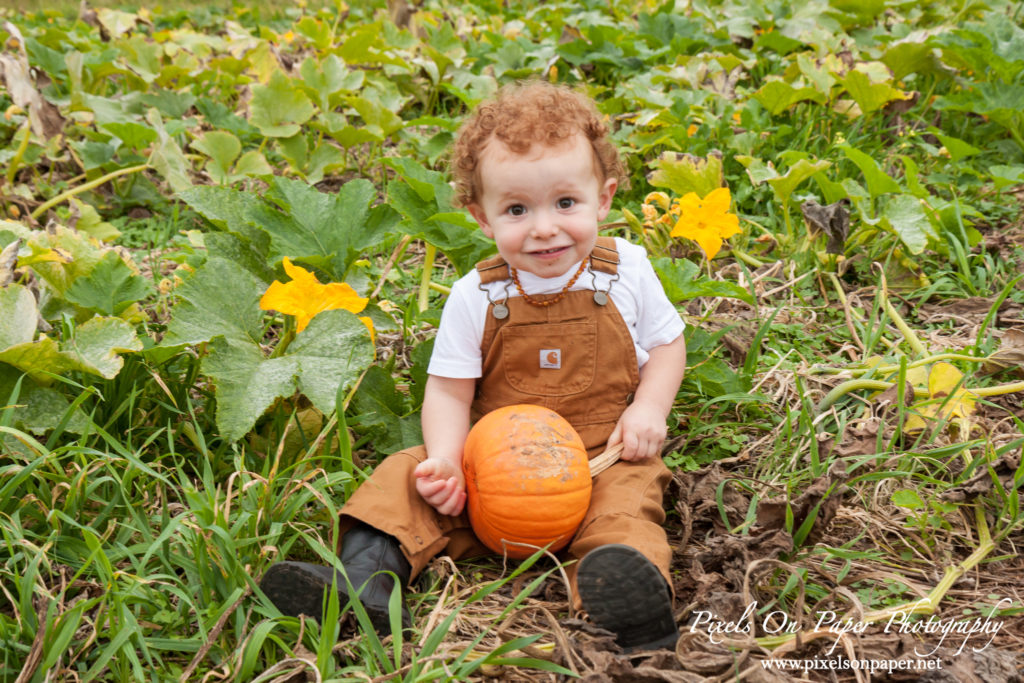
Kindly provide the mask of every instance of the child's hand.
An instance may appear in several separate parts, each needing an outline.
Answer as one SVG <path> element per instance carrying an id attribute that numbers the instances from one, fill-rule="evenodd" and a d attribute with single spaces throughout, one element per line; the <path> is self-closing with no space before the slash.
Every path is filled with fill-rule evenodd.
<path id="1" fill-rule="evenodd" d="M 622 414 L 607 443 L 609 447 L 622 442 L 623 450 L 620 456 L 621 460 L 632 461 L 659 456 L 667 434 L 667 428 L 664 416 L 659 408 L 634 401 Z"/>
<path id="2" fill-rule="evenodd" d="M 447 460 L 439 458 L 429 458 L 417 466 L 414 471 L 417 491 L 425 500 L 441 514 L 455 516 L 460 514 L 464 508 L 466 497 L 464 478 L 461 467 Z"/>

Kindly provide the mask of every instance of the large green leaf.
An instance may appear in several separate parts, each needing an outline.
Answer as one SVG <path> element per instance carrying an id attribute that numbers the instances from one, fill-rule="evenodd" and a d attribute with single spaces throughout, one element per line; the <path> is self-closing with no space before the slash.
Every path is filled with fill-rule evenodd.
<path id="1" fill-rule="evenodd" d="M 278 70 L 272 76 L 266 85 L 256 85 L 252 87 L 253 95 L 250 105 L 251 114 L 250 121 L 266 137 L 291 137 L 300 131 L 302 125 L 313 116 L 315 109 L 309 98 L 288 76 Z"/>
<path id="2" fill-rule="evenodd" d="M 346 38 L 337 48 L 336 53 L 348 64 L 386 64 L 408 68 L 406 62 L 396 55 L 393 50 L 395 46 L 389 45 L 384 33 L 385 26 L 380 22 L 362 24 L 349 33 Z"/>
<path id="3" fill-rule="evenodd" d="M 234 344 L 218 336 L 210 345 L 210 355 L 203 360 L 202 371 L 213 379 L 217 398 L 216 422 L 222 436 L 230 440 L 240 439 L 251 430 L 257 420 L 273 402 L 276 398 L 290 396 L 295 392 L 296 366 L 292 359 L 284 358 L 266 359 L 256 344 Z"/>
<path id="4" fill-rule="evenodd" d="M 13 418 L 9 424 L 16 428 L 40 435 L 52 430 L 65 416 L 71 408 L 71 404 L 63 394 L 52 388 L 41 386 L 27 377 L 22 378 L 20 388 L 16 384 L 22 376 L 21 372 L 9 365 L 0 363 L 0 404 L 4 410 L 13 412 Z M 78 434 L 86 430 L 88 423 L 88 418 L 80 408 L 75 408 L 64 427 L 65 431 Z M 17 400 L 13 402 L 13 390 L 18 387 Z"/>
<path id="5" fill-rule="evenodd" d="M 12 346 L 31 342 L 35 334 L 37 327 L 38 312 L 35 298 L 29 289 L 19 284 L 11 284 L 0 289 L 0 350 L 6 349 Z"/>
<path id="6" fill-rule="evenodd" d="M 262 201 L 258 196 L 232 188 L 208 186 L 195 186 L 177 195 L 184 201 L 213 224 L 230 232 L 236 233 L 252 242 L 260 248 L 269 248 L 269 236 L 253 222 L 251 215 L 253 208 L 261 205 Z"/>
<path id="7" fill-rule="evenodd" d="M 359 113 L 365 125 L 365 129 L 374 135 L 376 139 L 382 140 L 401 129 L 404 125 L 402 118 L 381 103 L 364 96 L 346 98 L 348 104 Z"/>
<path id="8" fill-rule="evenodd" d="M 41 337 L 35 341 L 17 344 L 0 351 L 0 362 L 9 364 L 27 373 L 34 379 L 48 385 L 52 380 L 52 376 L 74 371 L 80 371 L 110 379 L 116 376 L 124 363 L 119 353 L 139 351 L 143 348 L 132 326 L 119 318 L 96 317 L 78 326 L 72 337 L 60 344 L 51 337 Z"/>
<path id="9" fill-rule="evenodd" d="M 138 150 L 144 149 L 151 143 L 157 140 L 157 132 L 151 127 L 135 121 L 112 121 L 101 125 L 103 128 L 115 136 L 131 149 Z"/>
<path id="10" fill-rule="evenodd" d="M 119 353 L 142 351 L 142 345 L 133 327 L 124 320 L 114 317 L 95 317 L 78 326 L 72 339 L 66 340 L 62 345 L 62 352 L 69 360 L 69 370 L 79 370 L 111 379 L 117 375 L 124 363 Z"/>
<path id="11" fill-rule="evenodd" d="M 935 56 L 935 50 L 933 46 L 926 43 L 906 42 L 899 42 L 886 50 L 881 59 L 892 72 L 894 80 L 899 81 L 911 73 L 928 74 L 937 72 L 942 68 Z"/>
<path id="12" fill-rule="evenodd" d="M 668 189 L 680 197 L 692 191 L 702 198 L 723 185 L 723 165 L 721 153 L 713 152 L 704 157 L 696 157 L 692 155 L 669 152 L 664 152 L 652 165 L 654 169 L 648 176 L 649 183 L 653 186 Z"/>
<path id="13" fill-rule="evenodd" d="M 734 158 L 746 168 L 747 173 L 753 185 L 757 186 L 771 179 L 779 177 L 779 173 L 775 168 L 773 162 L 764 160 L 747 155 L 738 155 Z"/>
<path id="14" fill-rule="evenodd" d="M 394 158 L 384 162 L 398 173 L 399 179 L 389 185 L 388 202 L 404 216 L 399 228 L 405 233 L 423 239 L 438 248 L 452 261 L 458 273 L 463 274 L 469 271 L 476 262 L 495 251 L 493 243 L 482 234 L 475 222 L 464 212 L 455 211 L 452 206 L 453 191 L 443 174 L 424 168 L 413 160 Z"/>
<path id="15" fill-rule="evenodd" d="M 56 340 L 50 337 L 42 336 L 38 340 L 12 345 L 0 352 L 0 363 L 6 363 L 26 373 L 33 379 L 43 384 L 50 384 L 53 380 L 52 374 L 59 374 L 69 369 L 66 358 L 61 354 L 59 346 Z"/>
<path id="16" fill-rule="evenodd" d="M 881 212 L 882 224 L 886 225 L 896 233 L 907 247 L 910 253 L 919 254 L 923 252 L 928 244 L 929 240 L 936 240 L 937 236 L 930 220 L 922 204 L 922 200 L 910 195 L 901 194 L 891 196 L 885 204 Z"/>
<path id="17" fill-rule="evenodd" d="M 204 243 L 210 256 L 225 259 L 241 266 L 257 277 L 261 281 L 268 285 L 276 279 L 277 275 L 270 265 L 266 245 L 257 244 L 242 236 L 227 232 L 211 232 L 204 235 Z"/>
<path id="18" fill-rule="evenodd" d="M 210 161 L 205 168 L 216 184 L 224 184 L 228 179 L 232 165 L 241 153 L 242 146 L 240 140 L 233 134 L 226 131 L 215 130 L 207 132 L 190 144 L 193 148 L 209 157 Z"/>
<path id="19" fill-rule="evenodd" d="M 842 81 L 843 86 L 858 105 L 863 113 L 867 114 L 880 109 L 890 102 L 907 99 L 907 95 L 901 90 L 892 86 L 889 82 L 873 82 L 868 74 L 858 70 L 851 70 Z"/>
<path id="20" fill-rule="evenodd" d="M 323 112 L 329 112 L 342 103 L 345 94 L 358 90 L 363 84 L 366 73 L 360 69 L 348 70 L 344 62 L 335 55 L 328 55 L 318 62 L 315 57 L 308 57 L 299 68 L 302 78 L 301 87 L 312 97 Z"/>
<path id="21" fill-rule="evenodd" d="M 872 157 L 860 150 L 847 145 L 838 146 L 846 155 L 861 171 L 864 176 L 868 191 L 873 198 L 890 193 L 901 193 L 902 189 L 898 183 L 884 171 Z"/>
<path id="22" fill-rule="evenodd" d="M 670 301 L 677 303 L 700 297 L 732 297 L 753 304 L 754 300 L 750 292 L 734 282 L 712 280 L 701 274 L 699 266 L 688 260 L 682 259 L 675 260 L 669 257 L 659 257 L 652 260 L 652 264 L 660 279 Z"/>
<path id="23" fill-rule="evenodd" d="M 148 162 L 168 183 L 174 192 L 181 192 L 192 186 L 188 173 L 191 167 L 174 138 L 167 132 L 160 114 L 156 109 L 150 109 L 147 113 L 146 118 L 157 134 L 157 141 L 153 146 Z"/>
<path id="24" fill-rule="evenodd" d="M 256 343 L 235 343 L 221 336 L 213 340 L 209 356 L 203 360 L 202 370 L 213 379 L 217 397 L 217 425 L 224 437 L 236 441 L 250 431 L 260 416 L 279 398 L 291 396 L 297 391 L 305 395 L 321 412 L 328 413 L 335 409 L 338 389 L 351 387 L 373 360 L 373 347 L 366 327 L 355 315 L 343 310 L 330 310 L 317 315 L 303 332 L 296 336 L 286 354 L 276 358 L 266 358 Z"/>
<path id="25" fill-rule="evenodd" d="M 356 315 L 341 309 L 322 312 L 313 318 L 305 330 L 297 335 L 284 358 L 294 359 L 298 369 L 298 388 L 321 412 L 328 413 L 334 410 L 339 387 L 350 388 L 374 360 L 374 349 L 368 328 Z"/>
<path id="26" fill-rule="evenodd" d="M 275 177 L 265 195 L 273 204 L 262 203 L 253 207 L 250 215 L 254 223 L 271 236 L 271 255 L 301 260 L 323 269 L 333 281 L 342 282 L 351 263 L 361 256 L 362 251 L 376 244 L 394 228 L 400 217 L 387 205 L 372 206 L 377 194 L 373 185 L 365 179 L 356 179 L 345 184 L 334 194 L 323 193 L 300 180 Z"/>
<path id="27" fill-rule="evenodd" d="M 1000 81 L 1004 84 L 1012 84 L 1019 78 L 1024 64 L 1024 29 L 1016 22 L 1007 20 L 1005 14 L 998 12 L 990 12 L 984 24 L 971 23 L 964 27 L 940 33 L 929 38 L 927 45 L 932 51 L 936 46 L 940 47 L 942 61 L 958 70 L 986 74 L 986 81 Z"/>
<path id="28" fill-rule="evenodd" d="M 963 111 L 971 114 L 987 116 L 993 121 L 1004 127 L 1014 135 L 1019 145 L 1024 145 L 1021 141 L 1024 136 L 1024 84 L 978 83 L 968 89 L 937 100 L 935 106 L 940 109 Z"/>
<path id="29" fill-rule="evenodd" d="M 72 217 L 77 213 L 78 218 L 73 224 L 74 229 L 103 241 L 109 242 L 114 240 L 122 234 L 113 224 L 103 220 L 96 209 L 91 205 L 80 201 L 76 198 L 72 197 L 69 201 L 72 208 Z"/>
<path id="30" fill-rule="evenodd" d="M 66 291 L 65 298 L 81 307 L 109 316 L 118 315 L 133 303 L 142 299 L 150 292 L 150 287 L 143 277 L 135 273 L 116 251 L 107 251 L 93 270 L 86 276 L 77 278 Z"/>
<path id="31" fill-rule="evenodd" d="M 103 257 L 104 249 L 91 241 L 87 235 L 58 225 L 53 231 L 33 231 L 28 235 L 27 245 L 35 252 L 46 252 L 50 250 L 59 257 L 51 260 L 42 260 L 32 265 L 33 270 L 55 290 L 61 297 L 77 279 L 88 275 Z"/>
<path id="32" fill-rule="evenodd" d="M 218 336 L 223 336 L 229 343 L 242 345 L 258 343 L 262 335 L 260 299 L 267 286 L 238 264 L 223 258 L 210 257 L 202 267 L 176 290 L 181 300 L 174 306 L 163 345 L 169 346 L 207 342 Z"/>
<path id="33" fill-rule="evenodd" d="M 797 88 L 782 80 L 774 80 L 766 83 L 754 93 L 754 98 L 774 115 L 779 114 L 799 102 L 809 100 L 821 104 L 826 101 L 827 95 L 820 92 L 814 88 L 806 87 Z"/>
<path id="34" fill-rule="evenodd" d="M 355 422 L 372 434 L 375 449 L 379 452 L 390 453 L 423 443 L 419 413 L 409 409 L 407 397 L 396 389 L 394 380 L 386 370 L 378 366 L 371 366 L 367 372 L 353 398 L 352 405 L 357 413 Z"/>
<path id="35" fill-rule="evenodd" d="M 816 173 L 830 167 L 830 162 L 823 160 L 812 162 L 807 159 L 800 159 L 788 169 L 786 173 L 777 177 L 767 179 L 768 184 L 771 185 L 776 195 L 783 204 L 788 204 L 791 196 L 798 186 Z"/>

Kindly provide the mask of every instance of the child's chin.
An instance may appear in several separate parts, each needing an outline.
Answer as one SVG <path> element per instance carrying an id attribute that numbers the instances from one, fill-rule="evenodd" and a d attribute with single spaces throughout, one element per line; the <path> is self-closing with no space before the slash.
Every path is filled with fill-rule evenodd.
<path id="1" fill-rule="evenodd" d="M 548 265 L 532 265 L 528 267 L 519 269 L 520 270 L 541 278 L 547 279 L 556 278 L 563 275 L 569 271 L 571 264 L 569 266 L 553 263 Z"/>

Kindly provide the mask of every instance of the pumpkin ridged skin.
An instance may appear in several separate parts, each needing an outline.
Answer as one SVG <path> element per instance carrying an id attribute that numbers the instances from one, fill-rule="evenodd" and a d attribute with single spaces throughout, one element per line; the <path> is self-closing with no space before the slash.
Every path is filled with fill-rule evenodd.
<path id="1" fill-rule="evenodd" d="M 475 534 L 489 549 L 519 559 L 529 557 L 536 549 L 514 544 L 521 543 L 557 551 L 567 545 L 585 516 L 590 500 L 592 483 L 587 454 L 580 437 L 566 420 L 550 409 L 528 404 L 517 404 L 492 411 L 479 420 L 470 431 L 465 444 L 462 465 L 466 482 L 468 515 Z"/>

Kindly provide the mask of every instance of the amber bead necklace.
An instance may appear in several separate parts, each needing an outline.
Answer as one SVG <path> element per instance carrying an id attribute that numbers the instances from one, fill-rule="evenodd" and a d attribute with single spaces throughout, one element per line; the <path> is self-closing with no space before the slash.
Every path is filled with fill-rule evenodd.
<path id="1" fill-rule="evenodd" d="M 577 271 L 558 294 L 553 298 L 545 300 L 537 300 L 528 295 L 524 290 L 519 280 L 517 270 L 510 267 L 511 278 L 518 292 L 528 304 L 539 307 L 545 307 L 550 306 L 562 300 L 585 270 L 589 262 L 590 258 L 584 258 Z"/>

